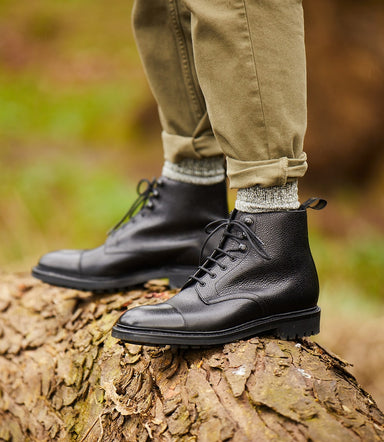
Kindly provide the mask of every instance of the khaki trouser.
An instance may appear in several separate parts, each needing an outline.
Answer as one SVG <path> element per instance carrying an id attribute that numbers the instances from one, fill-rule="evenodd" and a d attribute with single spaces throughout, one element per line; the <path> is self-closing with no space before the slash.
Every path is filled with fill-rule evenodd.
<path id="1" fill-rule="evenodd" d="M 165 156 L 166 160 L 176 163 L 184 158 L 200 158 L 225 154 L 231 188 L 242 188 L 257 185 L 267 186 L 282 185 L 291 180 L 303 176 L 307 168 L 306 155 L 302 150 L 306 124 L 306 76 L 302 0 L 136 0 L 133 12 L 134 30 L 138 47 L 151 88 L 159 107 Z"/>

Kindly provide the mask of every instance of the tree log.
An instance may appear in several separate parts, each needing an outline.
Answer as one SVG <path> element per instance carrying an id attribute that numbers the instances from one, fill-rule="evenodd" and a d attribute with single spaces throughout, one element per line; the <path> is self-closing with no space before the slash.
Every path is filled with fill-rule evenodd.
<path id="1" fill-rule="evenodd" d="M 284 341 L 266 337 L 252 339 L 209 349 L 193 350 L 125 344 L 111 337 L 110 330 L 122 311 L 131 306 L 160 302 L 173 294 L 160 280 L 148 284 L 146 290 L 133 290 L 125 294 L 99 295 L 51 287 L 24 275 L 0 275 L 0 435 L 0 440 L 13 441 L 125 441 L 268 441 L 384 441 L 384 416 L 368 393 L 363 390 L 346 368 L 347 364 L 310 340 Z"/>

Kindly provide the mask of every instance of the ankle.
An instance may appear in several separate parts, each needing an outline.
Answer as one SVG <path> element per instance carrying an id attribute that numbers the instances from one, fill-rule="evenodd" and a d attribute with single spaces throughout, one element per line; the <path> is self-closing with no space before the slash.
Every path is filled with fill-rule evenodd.
<path id="1" fill-rule="evenodd" d="M 254 187 L 239 189 L 237 192 L 237 198 L 235 204 L 236 209 L 243 212 L 255 213 L 262 212 L 267 212 L 287 210 L 293 210 L 299 208 L 300 204 L 298 198 L 298 190 L 297 179 L 282 186 L 266 187 L 254 186 Z"/>
<path id="2" fill-rule="evenodd" d="M 224 160 L 222 156 L 216 156 L 199 159 L 186 158 L 177 163 L 172 163 L 168 161 L 165 161 L 162 172 L 162 175 L 173 180 L 191 184 L 204 185 L 212 185 L 224 181 L 225 177 Z"/>

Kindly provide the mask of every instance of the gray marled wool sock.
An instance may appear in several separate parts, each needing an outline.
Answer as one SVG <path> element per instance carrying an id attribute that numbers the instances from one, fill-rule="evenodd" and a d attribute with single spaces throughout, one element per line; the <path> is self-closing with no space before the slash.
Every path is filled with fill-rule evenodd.
<path id="1" fill-rule="evenodd" d="M 168 161 L 165 161 L 162 172 L 162 175 L 173 180 L 200 185 L 210 185 L 218 183 L 224 180 L 225 178 L 224 160 L 222 156 L 216 156 L 200 159 L 186 158 L 177 163 L 172 163 Z"/>
<path id="2" fill-rule="evenodd" d="M 248 188 L 240 189 L 237 192 L 237 198 L 235 204 L 236 209 L 245 212 L 255 213 L 260 212 L 267 212 L 285 210 L 290 210 L 299 208 L 300 204 L 298 200 L 298 186 L 297 179 L 282 186 L 268 187 L 264 187 L 256 186 Z"/>

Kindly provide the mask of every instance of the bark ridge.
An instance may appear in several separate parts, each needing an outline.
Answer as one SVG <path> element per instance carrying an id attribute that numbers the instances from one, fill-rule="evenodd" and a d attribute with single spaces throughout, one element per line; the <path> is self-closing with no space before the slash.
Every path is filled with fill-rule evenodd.
<path id="1" fill-rule="evenodd" d="M 192 350 L 124 344 L 111 337 L 110 330 L 122 311 L 131 306 L 157 303 L 174 294 L 160 281 L 152 281 L 145 289 L 116 295 L 97 295 L 51 287 L 24 275 L 1 275 L 0 295 L 0 440 L 13 441 L 55 440 L 64 441 L 174 441 L 379 441 L 384 440 L 384 416 L 368 393 L 363 390 L 347 369 L 348 364 L 310 340 L 282 341 L 271 338 L 256 338 L 209 349 Z"/>

